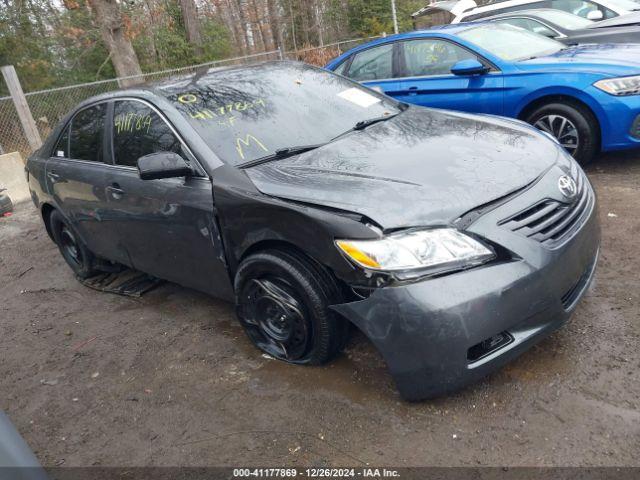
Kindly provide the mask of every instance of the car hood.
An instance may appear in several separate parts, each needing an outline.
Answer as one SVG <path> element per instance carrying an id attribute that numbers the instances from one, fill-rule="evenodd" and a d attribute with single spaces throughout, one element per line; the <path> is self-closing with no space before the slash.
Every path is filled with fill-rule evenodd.
<path id="1" fill-rule="evenodd" d="M 371 219 L 385 229 L 418 226 L 449 224 L 468 211 L 502 197 L 529 184 L 556 163 L 560 150 L 556 143 L 519 121 L 416 107 L 412 107 L 395 118 L 349 134 L 323 147 L 297 156 L 260 165 L 245 170 L 259 191 L 267 195 L 359 213 Z"/>
<path id="2" fill-rule="evenodd" d="M 636 44 L 585 44 L 567 48 L 555 54 L 524 61 L 518 62 L 518 68 L 528 70 L 533 69 L 547 71 L 567 70 L 573 72 L 597 73 L 609 76 L 619 76 L 640 73 L 640 45 Z"/>

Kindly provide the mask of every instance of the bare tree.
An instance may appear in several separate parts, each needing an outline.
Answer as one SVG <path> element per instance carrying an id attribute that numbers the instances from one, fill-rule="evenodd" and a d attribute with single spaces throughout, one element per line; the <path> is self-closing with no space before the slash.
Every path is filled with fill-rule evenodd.
<path id="1" fill-rule="evenodd" d="M 126 34 L 125 27 L 120 9 L 116 0 L 89 0 L 90 5 L 101 32 L 102 39 L 110 53 L 111 60 L 115 69 L 116 73 L 119 77 L 125 77 L 141 75 L 142 73 L 137 56 L 129 39 Z M 141 82 L 141 77 L 126 79 L 121 81 L 121 86 L 128 86 Z"/>
<path id="2" fill-rule="evenodd" d="M 200 29 L 196 5 L 194 0 L 180 0 L 180 4 L 187 40 L 194 48 L 195 53 L 198 55 L 202 55 L 202 49 Z"/>

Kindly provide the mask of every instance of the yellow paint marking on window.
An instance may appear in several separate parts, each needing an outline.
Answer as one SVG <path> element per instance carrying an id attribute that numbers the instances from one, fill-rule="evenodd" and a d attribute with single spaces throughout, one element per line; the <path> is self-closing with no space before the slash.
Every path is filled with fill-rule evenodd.
<path id="1" fill-rule="evenodd" d="M 183 94 L 179 96 L 178 95 L 178 100 L 180 103 L 187 104 L 195 103 L 197 101 L 197 97 L 193 94 Z"/>
<path id="2" fill-rule="evenodd" d="M 249 147 L 252 143 L 258 146 L 267 153 L 268 149 L 254 136 L 250 134 L 247 134 L 244 139 L 240 138 L 236 138 L 236 149 L 239 155 L 243 160 L 245 159 L 244 150 L 242 145 Z"/>

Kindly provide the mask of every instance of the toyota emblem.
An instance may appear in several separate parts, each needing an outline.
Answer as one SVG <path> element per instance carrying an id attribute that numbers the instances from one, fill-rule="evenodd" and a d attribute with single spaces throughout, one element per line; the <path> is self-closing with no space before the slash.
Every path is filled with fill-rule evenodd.
<path id="1" fill-rule="evenodd" d="M 575 197 L 577 193 L 577 186 L 575 181 L 568 175 L 564 175 L 559 178 L 558 183 L 558 187 L 560 191 L 566 198 L 571 199 Z"/>

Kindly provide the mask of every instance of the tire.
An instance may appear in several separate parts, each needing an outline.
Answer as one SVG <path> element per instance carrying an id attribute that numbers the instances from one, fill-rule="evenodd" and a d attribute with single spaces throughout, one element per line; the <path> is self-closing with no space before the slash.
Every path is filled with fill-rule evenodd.
<path id="1" fill-rule="evenodd" d="M 95 263 L 95 257 L 88 249 L 74 230 L 58 211 L 54 210 L 51 214 L 49 220 L 52 233 L 55 241 L 65 261 L 77 276 L 83 279 L 96 275 L 99 271 L 94 267 Z"/>
<path id="2" fill-rule="evenodd" d="M 600 147 L 600 131 L 597 119 L 586 107 L 573 103 L 549 103 L 538 108 L 528 115 L 525 120 L 533 126 L 554 136 L 580 164 L 585 165 L 590 162 L 599 151 Z"/>
<path id="3" fill-rule="evenodd" d="M 343 349 L 348 337 L 350 323 L 329 309 L 329 305 L 339 303 L 341 299 L 340 291 L 335 281 L 323 268 L 300 254 L 275 250 L 269 250 L 251 255 L 241 262 L 235 278 L 236 309 L 239 320 L 252 342 L 261 350 L 275 358 L 290 363 L 308 365 L 324 364 L 333 358 Z"/>

